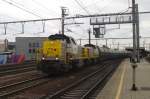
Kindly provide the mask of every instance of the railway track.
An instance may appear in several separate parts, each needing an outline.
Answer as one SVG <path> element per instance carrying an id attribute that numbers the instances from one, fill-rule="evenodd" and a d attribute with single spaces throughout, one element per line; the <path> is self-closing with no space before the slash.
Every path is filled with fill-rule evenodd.
<path id="1" fill-rule="evenodd" d="M 105 65 L 93 73 L 88 75 L 89 76 L 87 76 L 76 82 L 60 90 L 55 93 L 42 97 L 41 99 L 86 99 L 90 97 L 91 95 L 92 97 L 93 92 L 95 92 L 99 86 L 105 85 L 104 84 L 105 80 L 108 78 L 117 67 L 117 66 L 120 62 L 119 60 L 117 63 L 113 62 L 110 64 Z"/>
<path id="2" fill-rule="evenodd" d="M 25 80 L 18 82 L 10 84 L 4 86 L 0 86 L 0 99 L 4 99 L 10 96 L 23 91 L 30 88 L 43 84 L 48 82 L 50 80 L 45 78 L 47 77 L 45 76 L 38 76 L 40 77 L 36 77 Z"/>
<path id="3" fill-rule="evenodd" d="M 25 68 L 31 66 L 35 66 L 35 62 L 24 62 L 26 63 L 18 64 L 10 64 L 0 65 L 0 71 L 5 71 L 14 69 Z"/>
<path id="4" fill-rule="evenodd" d="M 0 72 L 0 76 L 10 75 L 14 74 L 18 74 L 19 73 L 31 71 L 36 70 L 36 66 L 30 66 L 32 67 L 27 67 L 23 68 L 15 69 L 3 71 Z"/>
<path id="5" fill-rule="evenodd" d="M 13 75 L 5 76 L 0 77 L 0 86 L 4 86 L 10 84 L 11 83 L 18 82 L 23 80 L 30 79 L 32 77 L 33 78 L 43 75 L 43 74 L 37 71 L 28 71 L 30 72 L 26 72 Z"/>
<path id="6" fill-rule="evenodd" d="M 26 63 L 24 64 L 19 64 L 13 65 L 15 64 L 7 65 L 0 65 L 0 76 L 9 75 L 16 74 L 24 72 L 33 71 L 31 70 L 36 70 L 36 64 L 34 63 Z"/>

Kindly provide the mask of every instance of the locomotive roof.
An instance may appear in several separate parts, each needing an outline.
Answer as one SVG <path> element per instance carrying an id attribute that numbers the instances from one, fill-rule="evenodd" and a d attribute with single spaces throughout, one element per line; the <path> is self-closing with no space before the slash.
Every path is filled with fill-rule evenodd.
<path id="1" fill-rule="evenodd" d="M 96 46 L 92 44 L 87 44 L 83 46 L 87 47 L 91 47 L 96 48 Z"/>
<path id="2" fill-rule="evenodd" d="M 69 39 L 69 37 L 65 35 L 61 34 L 53 34 L 55 35 L 51 35 L 47 38 L 50 40 L 61 39 Z"/>
<path id="3" fill-rule="evenodd" d="M 75 40 L 71 37 L 67 36 L 63 34 L 53 34 L 55 35 L 51 35 L 47 38 L 50 40 L 66 40 L 67 43 L 70 43 L 70 39 Z"/>

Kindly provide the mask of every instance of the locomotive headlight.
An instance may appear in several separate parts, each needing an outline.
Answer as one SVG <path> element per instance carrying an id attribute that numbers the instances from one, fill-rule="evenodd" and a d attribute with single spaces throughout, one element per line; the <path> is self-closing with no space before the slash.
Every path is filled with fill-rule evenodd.
<path id="1" fill-rule="evenodd" d="M 44 56 L 43 58 L 42 56 L 42 60 L 45 60 Z"/>
<path id="2" fill-rule="evenodd" d="M 56 60 L 58 60 L 60 59 L 56 57 Z"/>
<path id="3" fill-rule="evenodd" d="M 70 58 L 70 60 L 73 60 L 73 58 Z"/>

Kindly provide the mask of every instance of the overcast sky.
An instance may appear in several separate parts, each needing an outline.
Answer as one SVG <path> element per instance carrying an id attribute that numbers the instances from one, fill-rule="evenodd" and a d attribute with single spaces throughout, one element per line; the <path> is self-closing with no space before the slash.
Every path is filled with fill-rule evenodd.
<path id="1" fill-rule="evenodd" d="M 69 16 L 74 16 L 77 14 L 85 15 L 90 14 L 100 14 L 105 13 L 122 12 L 128 9 L 129 6 L 131 6 L 131 0 L 0 0 L 0 22 L 9 21 L 21 20 L 36 19 L 49 18 L 60 17 L 61 15 L 61 7 L 67 7 L 69 10 Z M 7 38 L 13 41 L 16 36 L 48 36 L 48 35 L 57 33 L 60 29 L 61 25 L 60 26 L 60 21 L 50 21 L 46 22 L 46 29 L 45 33 L 39 33 L 37 32 L 42 32 L 42 24 L 41 22 L 27 23 L 25 25 L 25 34 L 17 34 L 21 32 L 21 25 L 19 24 L 8 24 L 7 35 L 3 35 L 4 32 L 3 25 L 0 25 L 0 33 L 2 38 L 0 39 Z M 66 26 L 66 29 L 70 29 L 74 32 L 72 33 L 66 32 L 67 35 L 70 35 L 76 38 L 86 38 L 88 37 L 87 32 L 86 34 L 88 28 L 90 27 L 89 23 L 89 19 L 83 19 L 81 20 L 70 20 L 66 22 L 83 22 L 84 24 L 82 25 Z M 108 31 L 105 36 L 106 37 L 131 37 L 132 35 L 132 30 L 131 25 L 127 24 L 129 25 L 121 25 L 121 29 L 114 30 L 112 31 Z M 144 15 L 140 15 L 140 30 L 141 36 L 149 36 L 150 38 L 150 14 L 146 14 Z M 139 11 L 150 11 L 150 0 L 136 0 L 136 1 L 139 5 Z M 113 25 L 106 28 L 116 28 L 119 26 L 117 25 Z M 140 41 L 143 42 L 150 43 L 148 39 L 144 41 Z M 81 6 L 85 8 L 87 10 L 86 11 L 81 8 Z M 21 10 L 25 8 L 26 11 Z M 22 9 L 16 8 L 18 7 L 22 8 Z M 116 39 L 114 42 L 118 42 Z M 79 1 L 80 5 L 77 3 Z M 133 42 L 129 42 L 127 43 L 131 43 Z M 125 40 L 121 41 L 124 42 Z"/>

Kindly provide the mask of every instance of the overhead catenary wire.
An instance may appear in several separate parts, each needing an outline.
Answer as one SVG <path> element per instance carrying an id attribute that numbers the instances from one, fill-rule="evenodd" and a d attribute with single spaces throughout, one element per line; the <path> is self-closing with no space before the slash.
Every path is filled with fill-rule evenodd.
<path id="1" fill-rule="evenodd" d="M 84 7 L 86 8 L 92 6 L 94 6 L 98 12 L 98 13 L 102 12 L 105 8 L 109 7 L 109 4 L 114 0 L 111 0 L 101 8 L 100 7 L 99 8 L 97 4 L 104 4 L 102 3 L 109 0 L 98 0 L 96 1 L 97 0 L 93 1 L 94 2 Z M 99 2 L 100 2 L 101 3 L 99 3 Z"/>
<path id="2" fill-rule="evenodd" d="M 106 8 L 110 5 L 109 4 L 114 0 L 110 0 L 109 3 L 106 4 L 106 5 L 101 8 L 102 9 L 98 11 L 101 12 Z"/>
<path id="3" fill-rule="evenodd" d="M 91 3 L 85 6 L 86 8 L 92 6 L 94 5 L 92 4 L 95 4 L 99 2 L 100 0 L 97 0 L 93 1 L 93 3 Z M 101 3 L 102 2 L 105 0 L 101 0 Z"/>
<path id="4" fill-rule="evenodd" d="M 51 13 L 50 12 L 50 11 L 56 14 L 58 14 L 52 10 L 41 3 L 35 0 L 32 0 L 32 2 L 39 6 L 41 6 L 41 7 L 49 12 L 49 14 L 53 14 Z"/>
<path id="5" fill-rule="evenodd" d="M 36 14 L 37 10 L 36 11 L 32 10 L 27 7 L 25 7 L 25 5 L 20 3 L 13 0 L 9 0 L 13 3 L 16 4 L 29 11 L 37 15 L 41 18 L 42 18 L 37 12 Z"/>
<path id="6" fill-rule="evenodd" d="M 23 11 L 33 15 L 37 17 L 42 18 L 42 17 L 28 10 L 26 10 L 26 9 L 19 6 L 11 2 L 6 0 L 1 0 L 4 2 L 16 7 L 17 8 Z"/>
<path id="7" fill-rule="evenodd" d="M 78 0 L 73 0 L 86 12 L 89 16 L 90 14 L 90 12 L 81 4 Z"/>
<path id="8" fill-rule="evenodd" d="M 131 0 L 128 0 L 128 7 L 131 8 L 130 1 Z"/>
<path id="9" fill-rule="evenodd" d="M 89 6 L 93 6 L 94 3 L 94 6 L 98 12 L 99 13 L 103 11 L 101 10 L 104 10 L 112 1 L 112 0 L 107 4 L 103 7 L 101 8 L 96 5 L 100 3 L 98 3 L 100 0 L 98 1 L 97 1 Z M 104 1 L 105 3 L 105 1 L 106 0 L 101 0 L 101 3 Z M 88 7 L 88 6 L 87 5 L 87 7 Z"/>
<path id="10" fill-rule="evenodd" d="M 75 32 L 76 31 L 72 31 L 72 30 L 68 28 L 64 28 L 66 29 L 68 33 L 72 33 L 77 36 L 81 37 L 84 36 L 80 34 Z"/>
<path id="11" fill-rule="evenodd" d="M 129 11 L 131 7 L 130 6 L 130 0 L 127 0 L 128 4 L 128 5 L 127 9 L 120 11 L 121 15 L 123 13 L 125 13 Z"/>
<path id="12" fill-rule="evenodd" d="M 123 11 L 119 12 L 121 13 L 124 13 L 128 12 L 131 7 L 130 6 L 130 0 L 127 0 L 128 4 L 128 8 Z"/>
<path id="13" fill-rule="evenodd" d="M 39 6 L 43 6 L 41 7 L 44 8 L 49 11 L 51 9 L 49 9 L 40 3 L 35 0 L 31 0 Z M 26 9 L 28 9 L 28 8 L 24 6 L 24 5 L 14 1 L 15 0 L 9 0 L 12 1 L 14 3 L 15 3 L 25 8 Z M 42 24 L 44 22 L 45 24 L 45 21 L 42 21 Z M 43 28 L 43 33 L 45 31 Z M 41 17 L 40 17 L 41 19 L 43 18 Z M 40 16 L 39 14 L 38 16 Z M 29 10 L 30 10 L 31 9 L 29 9 Z M 37 11 L 37 10 L 36 9 L 36 11 Z M 33 11 L 32 10 L 32 12 L 33 12 Z M 54 12 L 54 11 L 53 10 L 53 12 Z M 36 14 L 36 13 L 35 12 L 35 14 Z M 50 14 L 51 14 L 51 13 L 50 12 Z M 44 27 L 45 27 L 45 26 L 44 25 Z"/>
<path id="14" fill-rule="evenodd" d="M 38 14 L 33 11 L 35 10 L 32 10 L 27 7 L 25 7 L 25 5 L 20 3 L 13 0 L 8 0 L 11 1 L 13 3 L 18 5 L 22 7 L 23 8 L 24 8 L 29 11 L 33 13 L 38 15 Z M 37 11 L 37 10 L 36 9 L 36 11 Z M 39 16 L 40 16 L 41 15 L 39 15 Z"/>
<path id="15" fill-rule="evenodd" d="M 99 12 L 101 12 L 106 8 L 110 5 L 109 4 L 114 0 L 110 0 L 109 3 L 108 3 L 103 7 L 101 9 L 96 6 L 98 5 L 94 5 Z M 129 11 L 130 7 L 131 9 L 130 4 L 130 0 L 128 0 L 128 6 L 127 10 L 123 11 L 125 10 L 121 11 L 120 12 L 120 13 L 124 13 L 128 11 Z M 104 1 L 105 0 L 103 0 L 103 1 Z"/>

